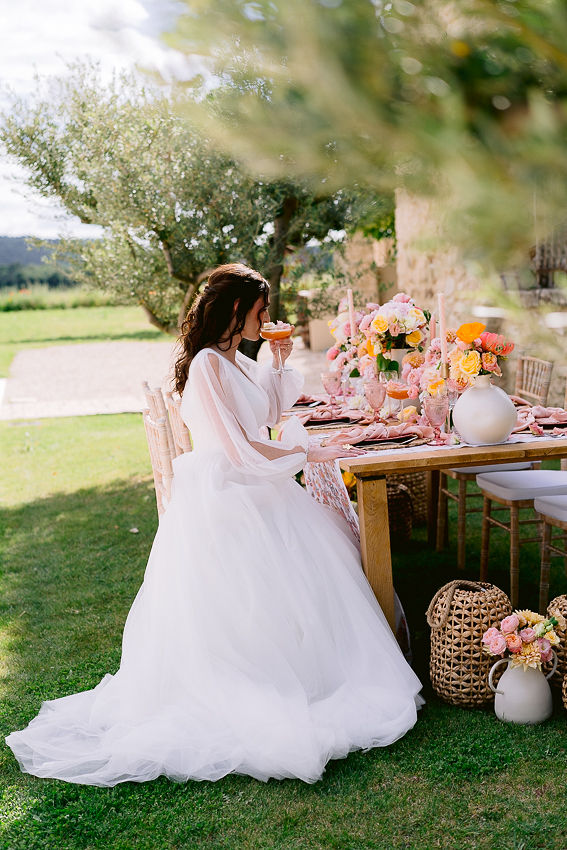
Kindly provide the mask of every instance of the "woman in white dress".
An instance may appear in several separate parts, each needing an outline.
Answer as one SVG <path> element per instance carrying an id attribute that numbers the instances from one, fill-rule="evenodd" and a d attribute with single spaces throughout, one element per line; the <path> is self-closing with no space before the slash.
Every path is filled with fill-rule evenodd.
<path id="1" fill-rule="evenodd" d="M 310 783 L 320 779 L 329 759 L 344 757 L 352 750 L 390 745 L 415 725 L 421 684 L 403 656 L 360 566 L 359 552 L 343 521 L 311 498 L 293 478 L 306 462 L 335 459 L 337 449 L 309 446 L 308 435 L 295 417 L 288 420 L 278 443 L 262 435 L 298 397 L 303 379 L 292 369 L 279 374 L 271 367 L 262 367 L 236 351 L 241 338 L 258 340 L 261 323 L 268 318 L 268 284 L 258 273 L 240 264 L 217 268 L 182 329 L 182 353 L 176 365 L 176 385 L 183 394 L 182 413 L 192 433 L 194 450 L 176 459 L 172 498 L 160 522 L 143 581 L 125 624 L 120 668 L 115 675 L 107 674 L 94 689 L 46 702 L 27 728 L 6 737 L 23 770 L 36 776 L 107 787 L 123 781 L 146 781 L 163 774 L 175 780 L 216 780 L 233 771 L 260 779 L 295 777 Z M 291 351 L 291 340 L 280 344 L 284 361 Z"/>

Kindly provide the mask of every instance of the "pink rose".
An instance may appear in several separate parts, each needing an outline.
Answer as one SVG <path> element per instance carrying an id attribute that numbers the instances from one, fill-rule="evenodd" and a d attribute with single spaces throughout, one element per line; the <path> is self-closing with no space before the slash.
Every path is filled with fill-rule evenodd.
<path id="1" fill-rule="evenodd" d="M 379 310 L 381 305 L 372 302 L 368 302 L 366 305 L 367 309 L 375 311 Z"/>
<path id="2" fill-rule="evenodd" d="M 401 334 L 402 333 L 402 329 L 400 324 L 396 322 L 392 322 L 389 327 L 389 329 L 391 336 L 395 337 Z"/>
<path id="3" fill-rule="evenodd" d="M 482 638 L 482 643 L 487 645 L 496 637 L 500 634 L 499 630 L 494 627 L 490 627 L 484 634 Z"/>
<path id="4" fill-rule="evenodd" d="M 526 627 L 519 632 L 520 637 L 524 643 L 529 643 L 533 642 L 536 636 L 534 629 L 530 627 Z"/>
<path id="5" fill-rule="evenodd" d="M 364 316 L 360 322 L 359 327 L 359 331 L 365 332 L 369 327 L 372 321 L 376 314 L 376 311 L 372 313 Z"/>
<path id="6" fill-rule="evenodd" d="M 461 350 L 463 351 L 467 351 L 471 348 L 470 344 L 460 339 L 456 339 L 456 347 Z"/>
<path id="7" fill-rule="evenodd" d="M 336 361 L 336 365 L 338 370 L 342 369 L 342 368 L 345 364 L 347 362 L 347 358 L 345 352 L 342 352 L 337 356 Z"/>
<path id="8" fill-rule="evenodd" d="M 513 653 L 517 653 L 521 651 L 522 647 L 522 639 L 516 633 L 511 633 L 506 636 L 506 644 L 509 651 Z"/>
<path id="9" fill-rule="evenodd" d="M 413 399 L 417 398 L 419 395 L 419 389 L 418 387 L 414 385 L 410 385 L 408 389 L 408 398 Z"/>
<path id="10" fill-rule="evenodd" d="M 332 346 L 326 353 L 326 358 L 330 361 L 334 360 L 337 357 L 339 353 L 339 348 L 336 346 Z"/>
<path id="11" fill-rule="evenodd" d="M 501 621 L 500 627 L 503 634 L 507 634 L 513 632 L 518 628 L 519 624 L 519 620 L 516 614 L 512 614 Z"/>
<path id="12" fill-rule="evenodd" d="M 494 655 L 502 655 L 505 651 L 507 647 L 506 638 L 501 633 L 494 638 L 490 642 L 488 646 L 490 653 Z"/>
<path id="13" fill-rule="evenodd" d="M 394 296 L 392 300 L 395 302 L 402 303 L 408 303 L 412 302 L 412 300 L 410 296 L 404 293 L 399 293 Z"/>
<path id="14" fill-rule="evenodd" d="M 545 638 L 539 638 L 537 642 L 540 649 L 541 655 L 550 653 L 551 649 L 551 644 L 549 640 Z"/>

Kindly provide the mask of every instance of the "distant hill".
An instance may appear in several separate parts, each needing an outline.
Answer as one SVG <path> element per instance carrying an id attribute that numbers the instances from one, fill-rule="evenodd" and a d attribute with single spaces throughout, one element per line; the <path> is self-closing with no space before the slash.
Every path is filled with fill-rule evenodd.
<path id="1" fill-rule="evenodd" d="M 42 257 L 51 255 L 49 249 L 28 248 L 27 241 L 27 237 L 0 237 L 0 266 L 8 265 L 18 263 L 24 265 L 34 265 L 42 263 Z M 57 240 L 48 240 L 55 247 Z"/>

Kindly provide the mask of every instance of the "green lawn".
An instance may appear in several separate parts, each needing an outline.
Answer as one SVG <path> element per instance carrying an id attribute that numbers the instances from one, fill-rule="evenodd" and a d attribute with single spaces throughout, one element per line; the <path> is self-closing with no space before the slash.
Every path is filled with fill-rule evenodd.
<path id="1" fill-rule="evenodd" d="M 81 342 L 95 342 L 111 340 L 167 340 L 171 338 L 149 324 L 142 309 L 136 306 L 78 307 L 72 310 L 54 309 L 35 311 L 31 310 L 16 312 L 0 312 L 0 377 L 4 377 L 8 374 L 9 366 L 16 352 L 24 348 L 33 348 Z"/>
<path id="2" fill-rule="evenodd" d="M 259 783 L 246 777 L 230 776 L 216 783 L 175 784 L 163 778 L 141 785 L 132 783 L 105 789 L 70 785 L 21 774 L 7 746 L 0 745 L 0 849 L 5 850 L 192 850 L 211 847 L 226 850 L 335 850 L 446 848 L 517 850 L 521 848 L 565 848 L 567 760 L 566 715 L 558 704 L 554 718 L 542 727 L 517 727 L 499 723 L 491 711 L 466 711 L 442 704 L 425 686 L 427 703 L 414 730 L 390 748 L 355 754 L 329 764 L 323 780 L 310 787 L 298 781 Z M 0 737 L 26 724 L 38 711 L 41 701 L 94 686 L 106 672 L 114 672 L 119 662 L 122 625 L 142 578 L 157 521 L 149 463 L 140 417 L 133 415 L 0 423 L 0 442 L 11 458 L 10 474 L 5 478 L 0 591 Z M 424 529 L 418 529 L 412 541 L 397 550 L 394 563 L 396 583 L 410 619 L 418 674 L 427 682 L 428 634 L 423 611 L 436 588 L 456 575 L 454 546 L 440 557 L 426 547 Z M 526 551 L 521 574 L 522 605 L 534 605 L 537 600 L 537 551 Z M 495 546 L 493 580 L 507 588 L 506 541 Z M 475 577 L 478 563 L 478 524 L 473 522 L 468 577 Z M 566 589 L 561 563 L 554 566 L 552 593 Z"/>

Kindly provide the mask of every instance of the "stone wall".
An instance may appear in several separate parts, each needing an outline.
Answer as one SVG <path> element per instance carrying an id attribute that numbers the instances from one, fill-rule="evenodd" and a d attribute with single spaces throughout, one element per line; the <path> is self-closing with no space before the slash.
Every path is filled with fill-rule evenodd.
<path id="1" fill-rule="evenodd" d="M 396 265 L 394 251 L 393 240 L 385 239 L 379 241 L 365 236 L 358 232 L 349 239 L 345 247 L 344 256 L 340 255 L 336 258 L 337 265 L 347 273 L 350 286 L 363 296 L 364 301 L 382 303 L 390 298 L 396 292 Z"/>

